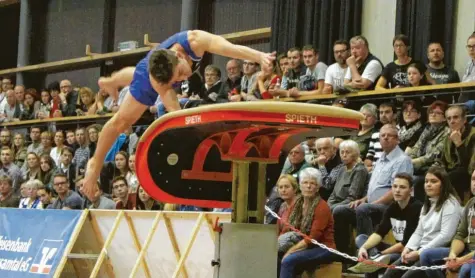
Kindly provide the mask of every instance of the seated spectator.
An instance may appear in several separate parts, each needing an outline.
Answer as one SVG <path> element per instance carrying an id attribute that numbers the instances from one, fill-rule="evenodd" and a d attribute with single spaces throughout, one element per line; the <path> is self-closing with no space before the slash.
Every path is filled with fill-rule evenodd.
<path id="1" fill-rule="evenodd" d="M 51 157 L 47 154 L 44 154 L 40 156 L 40 168 L 41 170 L 39 174 L 39 179 L 46 187 L 50 187 L 50 188 L 54 187 L 52 185 L 54 174 L 56 171 L 56 166 L 53 161 Z"/>
<path id="2" fill-rule="evenodd" d="M 351 56 L 346 61 L 348 68 L 345 77 L 345 88 L 357 91 L 366 90 L 370 90 L 374 88 L 377 80 L 381 74 L 383 67 L 382 62 L 376 57 L 370 53 L 367 39 L 363 36 L 355 36 L 350 40 L 351 52 Z"/>
<path id="3" fill-rule="evenodd" d="M 289 67 L 289 60 L 286 53 L 282 53 L 278 55 L 277 59 L 276 59 L 278 63 L 278 67 L 282 76 L 286 75 L 288 71 Z"/>
<path id="4" fill-rule="evenodd" d="M 336 40 L 333 46 L 333 50 L 334 56 L 336 62 L 328 67 L 325 77 L 325 85 L 323 91 L 324 94 L 338 93 L 345 90 L 344 87 L 344 78 L 348 69 L 348 64 L 347 66 L 346 61 L 350 55 L 350 46 L 348 42 L 344 40 Z"/>
<path id="5" fill-rule="evenodd" d="M 21 133 L 15 133 L 14 138 L 12 146 L 12 150 L 14 153 L 14 163 L 20 168 L 22 168 L 26 160 L 27 154 L 27 148 L 25 144 L 25 136 Z"/>
<path id="6" fill-rule="evenodd" d="M 364 165 L 361 161 L 360 157 L 358 144 L 354 141 L 350 140 L 345 140 L 340 145 L 339 152 L 343 167 L 339 171 L 336 180 L 335 186 L 328 200 L 328 204 L 332 211 L 338 205 L 348 204 L 356 200 L 363 198 L 368 180 L 368 173 Z"/>
<path id="7" fill-rule="evenodd" d="M 413 100 L 409 100 L 404 102 L 402 108 L 403 120 L 403 124 L 399 130 L 399 135 L 400 141 L 399 145 L 401 149 L 407 152 L 411 148 L 415 145 L 424 129 L 421 119 L 422 109 L 421 103 Z"/>
<path id="8" fill-rule="evenodd" d="M 81 128 L 76 129 L 75 135 L 76 139 L 76 143 L 77 142 L 79 146 L 75 151 L 72 163 L 77 166 L 76 172 L 77 174 L 82 175 L 83 175 L 86 168 L 87 161 L 88 161 L 91 156 L 90 154 L 89 143 L 86 136 L 86 131 L 84 127 L 79 127 Z"/>
<path id="9" fill-rule="evenodd" d="M 34 126 L 33 125 L 30 129 L 30 135 L 31 143 L 27 148 L 27 152 L 34 152 L 39 155 L 41 155 L 42 151 L 41 138 L 41 131 L 40 127 Z"/>
<path id="10" fill-rule="evenodd" d="M 41 97 L 39 107 L 35 116 L 36 119 L 45 119 L 50 117 L 51 107 L 51 96 L 49 92 L 46 89 L 41 91 Z"/>
<path id="11" fill-rule="evenodd" d="M 72 116 L 76 116 L 75 109 L 76 111 L 76 106 L 79 94 L 77 90 L 73 89 L 71 82 L 68 80 L 62 80 L 60 83 L 60 91 L 59 96 L 61 100 L 62 104 L 62 112 L 63 116 L 67 117 Z"/>
<path id="12" fill-rule="evenodd" d="M 12 183 L 11 184 L 15 193 L 18 193 L 20 186 L 22 182 L 22 173 L 19 167 L 17 166 L 13 163 L 13 159 L 14 159 L 12 150 L 8 147 L 4 145 L 1 149 L 0 154 L 0 159 L 2 166 L 0 170 L 0 176 L 5 175 L 9 177 L 12 181 Z"/>
<path id="13" fill-rule="evenodd" d="M 294 203 L 298 193 L 299 193 L 298 182 L 296 178 L 291 175 L 286 174 L 282 174 L 277 181 L 275 186 L 272 191 L 266 205 L 268 207 L 277 214 L 282 217 L 285 211 L 289 209 Z M 277 219 L 267 212 L 266 211 L 264 224 L 273 224 L 277 223 Z M 284 226 L 279 226 L 279 231 L 281 231 Z M 288 219 L 284 219 L 284 221 L 288 221 Z"/>
<path id="14" fill-rule="evenodd" d="M 380 131 L 375 131 L 371 136 L 370 142 L 367 154 L 364 161 L 365 165 L 370 173 L 373 166 L 375 162 L 377 162 L 383 153 L 381 148 L 379 134 L 380 136 Z M 386 102 L 379 105 L 379 119 L 382 125 L 390 124 L 396 127 L 397 121 L 397 109 L 394 103 Z"/>
<path id="15" fill-rule="evenodd" d="M 90 155 L 93 156 L 95 152 L 97 145 L 97 143 L 102 126 L 98 124 L 92 124 L 86 128 L 87 140 L 89 143 Z"/>
<path id="16" fill-rule="evenodd" d="M 90 209 L 101 209 L 112 210 L 116 208 L 116 203 L 112 200 L 104 196 L 103 189 L 103 188 L 100 183 L 101 182 L 97 182 L 97 192 L 96 190 L 94 197 L 90 200 L 90 203 L 88 207 Z"/>
<path id="17" fill-rule="evenodd" d="M 8 146 L 8 147 L 12 146 L 12 138 L 10 130 L 6 129 L 2 129 L 0 132 L 0 146 Z"/>
<path id="18" fill-rule="evenodd" d="M 41 186 L 43 187 L 38 187 L 37 194 L 39 199 L 40 199 L 43 208 L 49 209 L 51 205 L 54 201 L 54 199 L 52 196 L 52 191 L 49 187 Z"/>
<path id="19" fill-rule="evenodd" d="M 472 259 L 475 253 L 475 234 L 474 229 L 473 216 L 475 205 L 475 198 L 471 198 L 468 202 L 463 210 L 460 222 L 458 224 L 457 230 L 451 244 L 450 248 L 446 247 L 433 248 L 425 250 L 421 255 L 421 265 L 429 266 L 446 264 L 448 271 L 458 271 L 459 275 L 456 277 L 467 278 L 471 277 L 471 270 L 474 265 L 467 262 Z M 429 270 L 425 273 L 430 277 L 446 277 L 441 270 Z M 472 195 L 475 195 L 475 170 L 471 177 L 471 191 Z M 464 264 L 461 266 L 458 264 Z"/>
<path id="20" fill-rule="evenodd" d="M 422 203 L 411 196 L 413 185 L 411 176 L 405 173 L 397 173 L 393 182 L 391 191 L 395 202 L 392 203 L 384 212 L 382 219 L 375 232 L 369 236 L 364 234 L 359 235 L 355 241 L 358 248 L 358 256 L 360 260 L 366 260 L 371 259 L 381 263 L 388 264 L 393 263 L 400 258 L 401 253 L 418 225 L 420 212 L 422 207 Z M 353 269 L 366 273 L 365 278 L 377 278 L 380 266 L 374 265 L 369 265 L 362 263 L 358 263 Z M 391 231 L 397 244 L 389 245 L 382 240 Z"/>
<path id="21" fill-rule="evenodd" d="M 64 143 L 65 137 L 64 133 L 61 131 L 56 131 L 54 134 L 54 141 L 55 147 L 52 148 L 50 152 L 50 155 L 53 160 L 55 163 L 55 165 L 59 166 L 61 162 L 61 152 L 64 147 L 65 147 Z"/>
<path id="22" fill-rule="evenodd" d="M 201 100 L 197 102 L 200 104 L 204 104 L 221 103 L 228 102 L 228 96 L 225 87 L 221 81 L 221 70 L 216 66 L 212 65 L 208 65 L 205 69 L 205 81 L 204 85 L 203 90 L 200 95 L 190 96 L 190 100 Z"/>
<path id="23" fill-rule="evenodd" d="M 429 124 L 424 129 L 414 147 L 408 150 L 407 153 L 412 160 L 414 168 L 415 179 L 414 184 L 414 195 L 417 199 L 422 201 L 425 197 L 424 184 L 424 179 L 426 171 L 432 166 L 438 157 L 443 153 L 444 143 L 448 130 L 445 118 L 445 112 L 447 109 L 447 104 L 441 101 L 435 101 L 428 109 Z"/>
<path id="24" fill-rule="evenodd" d="M 127 173 L 125 177 L 129 186 L 130 193 L 137 193 L 136 191 L 138 187 L 139 184 L 138 179 L 136 174 L 135 163 L 135 154 L 133 153 L 129 156 L 128 161 L 129 170 Z"/>
<path id="25" fill-rule="evenodd" d="M 27 156 L 27 161 L 25 170 L 22 174 L 22 180 L 26 181 L 38 179 L 40 171 L 40 160 L 39 156 L 35 153 L 34 152 L 30 152 Z"/>
<path id="26" fill-rule="evenodd" d="M 62 173 L 67 176 L 69 182 L 72 187 L 69 189 L 74 190 L 73 184 L 74 185 L 77 179 L 76 167 L 72 162 L 73 156 L 73 152 L 71 148 L 67 147 L 63 147 L 60 154 L 60 162 L 57 166 L 57 171 Z"/>
<path id="27" fill-rule="evenodd" d="M 475 32 L 471 34 L 467 40 L 467 45 L 466 45 L 468 56 L 469 54 L 469 60 L 466 66 L 464 74 L 462 78 L 462 82 L 475 82 Z M 459 103 L 468 101 L 469 100 L 474 99 L 475 97 L 473 93 L 464 93 L 462 94 L 461 94 L 458 101 Z"/>
<path id="28" fill-rule="evenodd" d="M 384 212 L 393 200 L 391 189 L 395 177 L 397 173 L 402 173 L 413 174 L 413 168 L 410 159 L 398 146 L 398 133 L 396 127 L 387 123 L 380 129 L 380 143 L 383 150 L 382 156 L 375 164 L 374 169 L 368 184 L 367 196 L 349 203 L 350 204 L 336 206 L 333 210 L 333 214 L 335 221 L 335 230 L 339 232 L 335 234 L 335 240 L 339 251 L 348 253 L 350 226 L 356 226 L 357 235 L 364 234 L 369 235 L 373 233 L 373 223 L 379 223 Z"/>
<path id="29" fill-rule="evenodd" d="M 134 193 L 129 193 L 129 190 L 128 185 L 126 179 L 122 176 L 118 176 L 113 179 L 112 183 L 113 195 L 117 198 L 116 205 L 116 209 L 136 210 L 136 194 Z"/>
<path id="30" fill-rule="evenodd" d="M 276 89 L 276 93 L 275 94 L 288 96 L 291 97 L 297 97 L 299 94 L 299 88 L 298 88 L 301 76 L 305 75 L 306 71 L 305 65 L 302 62 L 301 52 L 299 48 L 295 47 L 289 49 L 287 53 L 288 60 L 289 62 L 289 66 L 287 70 L 287 73 L 283 75 L 282 79 L 282 83 L 280 89 Z"/>
<path id="31" fill-rule="evenodd" d="M 299 86 L 298 96 L 310 95 L 314 95 L 321 94 L 323 91 L 325 76 L 327 68 L 327 65 L 319 61 L 319 55 L 318 50 L 311 45 L 305 45 L 302 50 L 302 56 L 305 66 L 306 66 L 305 75 L 300 77 Z"/>
<path id="32" fill-rule="evenodd" d="M 296 146 L 289 152 L 289 153 L 287 158 L 288 162 L 286 161 L 282 170 L 281 174 L 289 174 L 293 176 L 298 180 L 299 180 L 299 175 L 300 171 L 306 168 L 311 167 L 311 165 L 306 162 L 305 157 L 305 152 L 304 147 L 300 144 Z"/>
<path id="33" fill-rule="evenodd" d="M 232 102 L 239 101 L 241 100 L 240 92 L 242 88 L 240 88 L 242 76 L 242 66 L 239 60 L 235 59 L 230 59 L 226 65 L 227 79 L 223 83 L 222 94 L 229 96 L 228 100 Z"/>
<path id="34" fill-rule="evenodd" d="M 50 154 L 53 147 L 53 134 L 49 131 L 45 131 L 40 134 L 41 141 L 41 150 L 42 148 L 41 154 Z"/>
<path id="35" fill-rule="evenodd" d="M 20 120 L 33 120 L 39 109 L 40 105 L 40 101 L 37 100 L 37 94 L 35 89 L 27 89 L 25 93 L 25 95 L 23 103 L 23 108 L 22 113 L 20 117 Z"/>
<path id="36" fill-rule="evenodd" d="M 90 88 L 86 87 L 82 87 L 79 91 L 79 97 L 76 112 L 78 116 L 89 115 L 93 115 L 97 112 L 97 107 L 95 103 L 95 95 L 93 91 Z"/>
<path id="37" fill-rule="evenodd" d="M 294 206 L 287 211 L 288 214 L 289 224 L 298 229 L 310 238 L 315 240 L 331 248 L 335 248 L 333 236 L 334 232 L 333 219 L 330 209 L 327 204 L 319 195 L 319 189 L 322 184 L 322 177 L 319 171 L 313 168 L 303 169 L 300 184 L 301 195 L 295 202 Z M 289 227 L 285 227 L 282 231 L 279 237 L 279 248 L 280 278 L 288 278 L 295 277 L 295 271 L 297 267 L 309 262 L 313 265 L 317 265 L 331 262 L 334 259 L 332 253 L 327 250 L 312 244 L 310 240 L 302 237 L 289 230 Z"/>
<path id="38" fill-rule="evenodd" d="M 62 111 L 64 107 L 63 107 L 66 103 L 61 100 L 60 93 L 60 86 L 59 82 L 55 81 L 48 85 L 48 90 L 51 96 L 50 109 L 49 117 L 52 118 L 58 117 L 62 117 Z"/>
<path id="39" fill-rule="evenodd" d="M 256 82 L 254 85 L 254 88 L 251 88 L 251 94 L 248 93 L 248 97 L 247 100 L 262 99 L 271 99 L 274 97 L 279 97 L 277 89 L 280 89 L 281 83 L 281 74 L 279 68 L 274 60 L 273 64 L 274 66 L 272 71 L 270 72 L 261 71 L 257 73 Z M 285 97 L 288 95 L 280 95 Z"/>
<path id="40" fill-rule="evenodd" d="M 75 132 L 72 130 L 67 130 L 66 133 L 66 146 L 69 146 L 73 151 L 74 153 L 79 147 L 79 146 L 76 141 L 76 139 Z"/>
<path id="41" fill-rule="evenodd" d="M 244 60 L 243 63 L 243 74 L 241 80 L 241 86 L 240 84 L 241 90 L 240 89 L 242 100 L 246 100 L 248 93 L 252 93 L 251 88 L 255 87 L 256 80 L 258 69 L 259 71 L 259 64 L 251 61 L 249 60 Z"/>
<path id="42" fill-rule="evenodd" d="M 475 147 L 475 127 L 470 126 L 467 122 L 466 111 L 465 106 L 450 106 L 445 112 L 445 114 L 448 124 L 450 130 L 443 143 L 443 149 L 442 154 L 439 159 L 436 160 L 435 164 L 442 166 L 448 171 L 451 182 L 457 192 L 459 197 L 463 200 L 464 193 L 469 190 L 468 186 L 471 174 L 475 168 L 475 157 L 474 153 Z"/>
<path id="43" fill-rule="evenodd" d="M 139 210 L 162 210 L 163 206 L 163 204 L 151 198 L 145 190 L 139 185 L 138 188 L 136 204 L 136 209 Z"/>
<path id="44" fill-rule="evenodd" d="M 48 206 L 48 208 L 55 209 L 73 209 L 78 210 L 82 209 L 82 205 L 84 200 L 79 196 L 79 194 L 69 189 L 71 186 L 66 176 L 60 173 L 56 173 L 53 177 L 53 185 L 54 191 L 58 194 L 58 198 L 53 202 L 51 206 Z"/>
<path id="45" fill-rule="evenodd" d="M 19 121 L 22 113 L 22 104 L 18 103 L 15 96 L 15 92 L 12 90 L 8 90 L 6 93 L 5 100 L 6 98 L 6 104 L 0 112 L 0 122 L 12 122 Z"/>
<path id="46" fill-rule="evenodd" d="M 425 79 L 425 77 L 427 73 L 425 65 L 424 65 L 420 63 L 411 63 L 407 68 L 407 76 L 408 82 L 407 86 L 410 87 L 415 87 L 429 85 L 431 84 Z"/>
<path id="47" fill-rule="evenodd" d="M 444 169 L 439 167 L 431 167 L 427 172 L 425 186 L 426 195 L 421 212 L 419 221 L 416 229 L 405 246 L 400 258 L 391 265 L 398 266 L 419 266 L 423 263 L 422 259 L 431 248 L 443 247 L 449 244 L 456 231 L 461 215 L 461 208 L 457 194 L 451 184 L 448 176 Z M 423 277 L 426 273 L 422 270 L 411 270 L 407 271 L 398 269 L 387 269 L 383 277 L 386 278 L 396 278 Z"/>
<path id="48" fill-rule="evenodd" d="M 19 207 L 19 208 L 32 209 L 43 209 L 43 205 L 38 195 L 37 196 L 38 188 L 45 186 L 37 179 L 27 180 L 25 187 L 26 189 L 26 193 L 27 197 L 20 200 Z"/>
<path id="49" fill-rule="evenodd" d="M 332 138 L 318 138 L 315 143 L 317 152 L 317 156 L 315 160 L 313 160 L 313 165 L 321 172 L 323 180 L 320 188 L 319 193 L 322 199 L 327 200 L 332 192 L 336 182 L 338 176 L 340 171 L 344 166 L 341 161 L 340 155 L 336 147 Z"/>
<path id="50" fill-rule="evenodd" d="M 444 64 L 444 56 L 445 58 L 444 50 L 442 46 L 439 42 L 431 42 L 428 46 L 427 51 L 427 55 L 429 63 L 427 65 L 427 70 L 432 80 L 434 80 L 435 84 L 440 84 L 459 83 L 460 81 L 458 72 Z M 452 103 L 451 101 L 447 103 Z"/>
<path id="51" fill-rule="evenodd" d="M 5 175 L 0 175 L 0 208 L 8 208 L 6 207 L 14 208 L 18 208 L 20 199 L 14 192 L 13 183 L 12 179 L 9 176 Z"/>
<path id="52" fill-rule="evenodd" d="M 376 105 L 371 103 L 367 103 L 362 106 L 359 111 L 364 115 L 364 119 L 360 120 L 360 129 L 357 135 L 352 135 L 349 139 L 354 141 L 358 143 L 359 150 L 361 159 L 363 160 L 366 158 L 370 143 L 372 134 L 376 132 L 375 127 L 378 117 L 378 111 Z"/>

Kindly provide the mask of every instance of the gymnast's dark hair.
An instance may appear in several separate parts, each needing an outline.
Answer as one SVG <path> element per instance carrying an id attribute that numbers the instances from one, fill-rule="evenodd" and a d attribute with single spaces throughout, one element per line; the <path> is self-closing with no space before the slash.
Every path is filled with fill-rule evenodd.
<path id="1" fill-rule="evenodd" d="M 174 52 L 170 50 L 166 49 L 160 49 L 153 52 L 150 57 L 148 66 L 150 75 L 159 83 L 169 83 L 173 76 L 174 69 L 178 63 L 178 59 Z"/>

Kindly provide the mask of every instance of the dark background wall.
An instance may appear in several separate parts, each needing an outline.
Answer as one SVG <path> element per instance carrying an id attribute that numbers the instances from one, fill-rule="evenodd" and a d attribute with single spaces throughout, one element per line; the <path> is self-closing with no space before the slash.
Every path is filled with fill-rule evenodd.
<path id="1" fill-rule="evenodd" d="M 17 48 L 18 44 L 19 24 L 20 4 L 15 4 L 0 8 L 0 24 L 1 28 L 0 28 L 2 36 L 0 46 L 1 44 L 0 59 L 0 68 L 4 69 L 16 67 L 17 61 Z"/>

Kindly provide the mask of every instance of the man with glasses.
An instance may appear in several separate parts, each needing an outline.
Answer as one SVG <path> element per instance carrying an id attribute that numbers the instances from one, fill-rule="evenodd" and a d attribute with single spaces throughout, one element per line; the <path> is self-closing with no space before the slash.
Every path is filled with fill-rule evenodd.
<path id="1" fill-rule="evenodd" d="M 324 94 L 330 94 L 334 92 L 338 92 L 344 89 L 344 78 L 348 69 L 348 64 L 347 66 L 346 61 L 350 55 L 350 46 L 348 42 L 344 40 L 338 40 L 334 43 L 333 50 L 334 56 L 336 63 L 329 66 L 326 72 L 325 79 L 325 83 L 323 91 Z"/>
<path id="2" fill-rule="evenodd" d="M 53 187 L 58 195 L 57 199 L 54 202 L 49 208 L 54 209 L 74 209 L 78 210 L 82 209 L 82 205 L 84 201 L 79 194 L 71 190 L 70 189 L 70 184 L 68 180 L 67 176 L 61 173 L 56 173 L 53 178 Z"/>

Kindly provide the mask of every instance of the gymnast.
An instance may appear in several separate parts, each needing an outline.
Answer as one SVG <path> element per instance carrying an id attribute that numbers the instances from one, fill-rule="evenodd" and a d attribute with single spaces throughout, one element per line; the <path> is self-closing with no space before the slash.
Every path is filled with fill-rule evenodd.
<path id="1" fill-rule="evenodd" d="M 83 189 L 86 197 L 93 197 L 97 188 L 96 184 L 106 155 L 118 136 L 133 125 L 141 116 L 146 109 L 154 104 L 159 96 L 167 111 L 172 112 L 181 109 L 173 86 L 187 79 L 193 73 L 192 66 L 200 61 L 205 52 L 243 60 L 250 60 L 261 64 L 261 69 L 270 71 L 276 53 L 264 53 L 244 46 L 232 44 L 223 37 L 199 30 L 191 30 L 178 33 L 170 37 L 150 51 L 135 67 L 126 67 L 108 77 L 101 77 L 98 81 L 100 89 L 106 91 L 114 99 L 118 99 L 118 89 L 129 85 L 129 91 L 116 114 L 105 124 L 99 138 L 94 156 L 90 158 L 87 166 Z"/>

